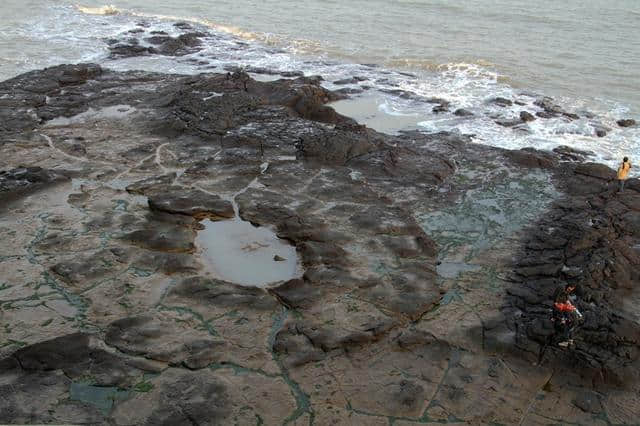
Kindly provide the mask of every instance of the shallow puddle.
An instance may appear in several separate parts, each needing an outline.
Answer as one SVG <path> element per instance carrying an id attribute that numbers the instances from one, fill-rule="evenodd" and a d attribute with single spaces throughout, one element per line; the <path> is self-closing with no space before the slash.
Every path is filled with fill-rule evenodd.
<path id="1" fill-rule="evenodd" d="M 237 219 L 213 222 L 207 219 L 202 222 L 205 229 L 198 232 L 196 239 L 196 245 L 201 251 L 201 257 L 209 267 L 211 275 L 220 279 L 238 284 L 265 287 L 269 284 L 294 278 L 300 275 L 295 247 L 280 239 L 269 229 L 265 227 L 255 227 L 248 222 Z M 277 256 L 282 260 L 273 260 Z"/>
<path id="2" fill-rule="evenodd" d="M 121 390 L 115 387 L 110 387 L 96 386 L 84 383 L 71 383 L 69 393 L 70 400 L 78 401 L 89 404 L 99 409 L 102 413 L 107 414 L 110 412 L 116 402 L 125 400 L 129 398 L 131 392 L 129 391 Z"/>
<path id="3" fill-rule="evenodd" d="M 454 279 L 458 277 L 459 274 L 467 272 L 473 272 L 478 271 L 482 268 L 480 266 L 461 262 L 441 262 L 437 267 L 437 271 L 438 275 L 444 278 Z"/>
<path id="4" fill-rule="evenodd" d="M 255 227 L 250 222 L 241 220 L 236 198 L 251 188 L 263 188 L 256 177 L 248 185 L 237 192 L 229 199 L 232 204 L 235 215 L 233 219 L 220 221 L 213 221 L 206 219 L 201 222 L 205 229 L 198 232 L 195 242 L 202 259 L 207 267 L 207 275 L 233 283 L 243 285 L 261 287 L 267 287 L 271 284 L 292 279 L 302 275 L 302 269 L 299 263 L 295 247 L 280 238 L 268 227 Z M 269 167 L 269 163 L 265 162 L 260 165 L 260 173 L 264 174 Z"/>
<path id="5" fill-rule="evenodd" d="M 137 109 L 128 105 L 116 105 L 97 109 L 90 108 L 86 111 L 71 117 L 64 117 L 62 116 L 54 118 L 46 122 L 45 127 L 58 126 L 66 126 L 86 123 L 90 121 L 107 120 L 122 120 L 126 118 L 137 111 Z"/>
<path id="6" fill-rule="evenodd" d="M 354 119 L 360 124 L 364 124 L 377 131 L 390 134 L 395 134 L 401 130 L 413 130 L 418 129 L 418 123 L 424 118 L 417 114 L 402 114 L 385 108 L 386 104 L 383 97 L 372 95 L 363 95 L 363 96 L 351 98 L 334 102 L 329 105 L 337 112 L 341 114 Z"/>
<path id="7" fill-rule="evenodd" d="M 490 184 L 477 188 L 468 189 L 455 204 L 447 208 L 418 215 L 421 226 L 440 246 L 440 259 L 445 266 L 441 267 L 445 274 L 454 273 L 455 264 L 470 260 L 480 251 L 486 250 L 510 235 L 534 222 L 553 200 L 559 196 L 551 182 L 549 174 L 541 172 L 530 172 L 526 175 L 509 177 L 507 181 Z M 466 259 L 455 258 L 455 253 L 467 252 Z M 457 175 L 456 179 L 461 179 L 465 176 Z"/>

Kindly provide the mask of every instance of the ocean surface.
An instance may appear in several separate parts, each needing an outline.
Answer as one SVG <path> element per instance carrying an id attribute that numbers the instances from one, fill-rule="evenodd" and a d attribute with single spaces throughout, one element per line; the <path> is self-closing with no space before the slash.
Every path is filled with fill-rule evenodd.
<path id="1" fill-rule="evenodd" d="M 475 0 L 459 1 L 437 0 L 209 0 L 114 0 L 109 4 L 92 0 L 80 3 L 66 0 L 3 0 L 0 10 L 0 80 L 26 71 L 55 64 L 93 61 L 114 69 L 142 69 L 178 73 L 223 72 L 225 66 L 233 64 L 323 75 L 327 88 L 336 89 L 347 87 L 368 89 L 347 109 L 356 115 L 359 106 L 368 113 L 355 117 L 371 125 L 385 123 L 381 130 L 392 131 L 413 128 L 428 132 L 444 130 L 472 134 L 477 142 L 509 148 L 530 146 L 549 150 L 561 144 L 595 152 L 595 159 L 615 167 L 624 154 L 640 166 L 640 127 L 621 128 L 614 122 L 622 117 L 640 120 L 640 1 L 636 0 L 537 0 Z M 189 57 L 152 56 L 110 60 L 106 39 L 123 36 L 143 21 L 149 30 L 163 30 L 174 34 L 176 21 L 189 21 L 216 35 L 203 50 Z M 535 113 L 532 101 L 542 95 L 553 97 L 565 110 L 581 114 L 580 120 L 539 119 L 518 130 L 497 125 L 494 120 L 516 116 L 524 106 L 500 107 L 487 102 L 497 96 L 524 101 L 528 110 Z M 436 96 L 451 102 L 451 111 L 462 107 L 475 113 L 474 117 L 462 119 L 449 113 L 434 113 L 428 99 Z M 336 85 L 331 82 L 356 75 L 364 80 L 350 85 Z M 595 137 L 595 128 L 609 128 L 606 137 Z M 639 166 L 631 173 L 639 176 Z"/>

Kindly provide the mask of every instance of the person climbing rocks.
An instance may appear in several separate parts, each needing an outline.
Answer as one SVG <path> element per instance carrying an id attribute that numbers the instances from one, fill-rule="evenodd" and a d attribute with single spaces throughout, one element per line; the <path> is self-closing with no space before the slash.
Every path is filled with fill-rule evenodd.
<path id="1" fill-rule="evenodd" d="M 556 333 L 556 337 L 560 340 L 558 345 L 562 347 L 567 347 L 573 343 L 572 336 L 572 332 L 578 320 L 582 319 L 582 315 L 572 302 L 572 294 L 575 290 L 575 285 L 568 283 L 558 287 L 554 293 L 553 315 L 552 319 Z"/>
<path id="2" fill-rule="evenodd" d="M 617 173 L 617 179 L 619 180 L 620 186 L 619 193 L 623 192 L 624 188 L 625 181 L 627 180 L 630 168 L 631 168 L 631 164 L 629 161 L 628 157 L 624 157 L 622 163 L 619 167 Z"/>

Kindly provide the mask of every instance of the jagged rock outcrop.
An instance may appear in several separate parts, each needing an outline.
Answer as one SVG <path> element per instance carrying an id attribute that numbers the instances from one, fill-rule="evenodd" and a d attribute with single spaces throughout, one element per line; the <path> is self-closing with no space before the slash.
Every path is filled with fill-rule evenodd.
<path id="1" fill-rule="evenodd" d="M 578 287 L 578 307 L 585 316 L 584 324 L 576 332 L 577 347 L 570 355 L 578 358 L 577 362 L 601 371 L 605 377 L 618 383 L 629 383 L 636 374 L 640 333 L 640 326 L 632 319 L 635 315 L 627 302 L 640 282 L 640 252 L 632 247 L 640 236 L 637 224 L 640 210 L 640 198 L 634 190 L 618 193 L 613 171 L 598 164 L 582 163 L 571 167 L 564 165 L 562 179 L 568 190 L 566 197 L 553 204 L 551 209 L 532 229 L 523 249 L 520 260 L 516 264 L 513 287 L 508 290 L 513 304 L 518 344 L 534 353 L 539 349 L 536 343 L 544 345 L 553 333 L 553 325 L 549 319 L 553 294 L 558 285 L 571 282 Z"/>

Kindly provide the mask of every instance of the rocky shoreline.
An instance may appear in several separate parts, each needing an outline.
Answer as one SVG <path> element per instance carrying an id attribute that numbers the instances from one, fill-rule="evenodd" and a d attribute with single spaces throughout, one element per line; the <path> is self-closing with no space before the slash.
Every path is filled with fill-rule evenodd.
<path id="1" fill-rule="evenodd" d="M 545 424 L 549 423 L 634 424 L 640 416 L 639 343 L 640 181 L 631 178 L 623 195 L 618 193 L 613 169 L 588 161 L 588 154 L 566 148 L 549 153 L 530 149 L 511 151 L 473 144 L 467 136 L 405 132 L 395 136 L 381 134 L 335 112 L 328 104 L 347 95 L 322 88 L 320 78 L 291 75 L 275 81 L 257 81 L 243 72 L 189 76 L 111 71 L 94 64 L 78 64 L 31 72 L 0 83 L 0 239 L 0 421 L 7 423 L 136 424 L 389 424 L 460 423 Z M 300 275 L 262 288 L 222 280 L 206 261 L 196 239 L 205 221 L 241 220 L 269 230 L 295 248 Z M 573 351 L 551 348 L 540 366 L 536 356 L 552 329 L 548 320 L 552 289 L 564 280 L 577 283 L 585 322 Z M 178 40 L 157 33 L 158 50 L 171 55 L 197 47 L 197 35 Z M 114 41 L 114 55 L 131 51 Z"/>

